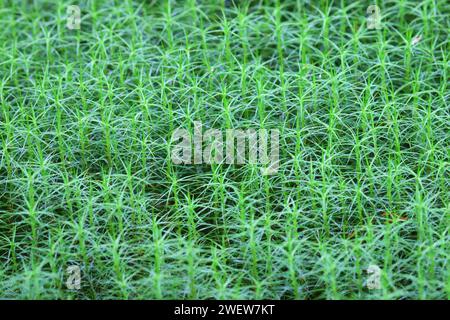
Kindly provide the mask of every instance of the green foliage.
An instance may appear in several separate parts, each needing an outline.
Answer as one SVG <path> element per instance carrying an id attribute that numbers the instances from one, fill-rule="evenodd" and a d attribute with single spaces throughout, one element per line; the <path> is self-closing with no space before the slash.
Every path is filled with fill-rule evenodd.
<path id="1" fill-rule="evenodd" d="M 66 1 L 0 1 L 0 265 L 0 297 L 34 299 L 152 299 L 181 298 L 278 299 L 445 299 L 450 297 L 449 234 L 449 170 L 448 39 L 450 4 L 444 0 L 406 1 L 379 1 L 382 29 L 366 29 L 368 1 L 130 1 L 81 1 L 81 30 L 66 28 Z M 173 130 L 180 127 L 192 130 L 194 121 L 201 121 L 206 128 L 280 129 L 280 167 L 276 175 L 263 176 L 255 165 L 172 165 L 168 146 Z M 81 266 L 81 290 L 66 289 L 67 266 Z M 381 268 L 381 289 L 368 290 L 366 268 L 373 263 Z"/>

